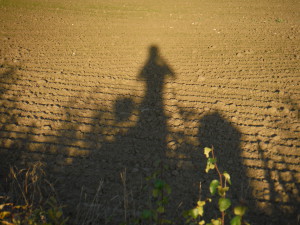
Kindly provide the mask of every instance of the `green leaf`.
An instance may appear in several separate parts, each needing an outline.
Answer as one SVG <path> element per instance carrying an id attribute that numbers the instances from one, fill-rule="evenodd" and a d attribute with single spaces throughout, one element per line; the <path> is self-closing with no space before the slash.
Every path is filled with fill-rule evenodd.
<path id="1" fill-rule="evenodd" d="M 209 188 L 211 194 L 214 195 L 215 195 L 215 194 L 217 190 L 218 185 L 219 187 L 219 181 L 215 179 L 216 180 L 211 181 Z"/>
<path id="2" fill-rule="evenodd" d="M 160 179 L 156 179 L 158 180 L 155 180 L 154 185 L 154 187 L 158 189 L 162 189 L 163 188 L 165 183 L 161 180 Z"/>
<path id="3" fill-rule="evenodd" d="M 211 219 L 211 224 L 214 225 L 221 225 L 222 223 L 220 218 L 216 219 Z"/>
<path id="4" fill-rule="evenodd" d="M 199 223 L 199 225 L 205 225 L 205 221 L 203 220 L 202 219 Z"/>
<path id="5" fill-rule="evenodd" d="M 157 212 L 160 213 L 164 213 L 165 212 L 165 208 L 163 206 L 159 206 L 157 209 Z"/>
<path id="6" fill-rule="evenodd" d="M 212 158 L 208 158 L 207 162 L 206 169 L 205 168 L 206 174 L 210 169 L 214 169 L 215 167 L 216 159 Z"/>
<path id="7" fill-rule="evenodd" d="M 207 165 L 205 171 L 207 173 L 208 173 L 210 169 L 214 169 L 214 165 L 208 164 Z"/>
<path id="8" fill-rule="evenodd" d="M 229 187 L 225 187 L 220 186 L 216 187 L 218 188 L 218 192 L 219 196 L 224 197 L 225 197 L 226 192 L 229 190 Z"/>
<path id="9" fill-rule="evenodd" d="M 165 185 L 165 189 L 168 195 L 169 194 L 171 193 L 171 189 L 170 185 L 166 184 Z"/>
<path id="10" fill-rule="evenodd" d="M 163 198 L 160 202 L 162 203 L 160 204 L 166 205 L 168 203 L 169 199 L 168 197 L 163 197 Z"/>
<path id="11" fill-rule="evenodd" d="M 148 219 L 152 218 L 153 214 L 151 210 L 144 210 L 142 213 L 141 217 L 144 219 Z"/>
<path id="12" fill-rule="evenodd" d="M 213 164 L 217 163 L 216 162 L 216 158 L 208 158 L 208 163 Z"/>
<path id="13" fill-rule="evenodd" d="M 220 198 L 218 202 L 219 210 L 222 212 L 226 210 L 230 207 L 231 203 L 230 199 L 226 198 Z"/>
<path id="14" fill-rule="evenodd" d="M 159 190 L 157 189 L 153 189 L 152 192 L 152 196 L 155 198 L 157 198 L 159 194 Z"/>
<path id="15" fill-rule="evenodd" d="M 198 214 L 201 216 L 203 216 L 204 212 L 203 206 L 207 203 L 204 201 L 199 201 L 198 200 L 196 209 L 198 210 Z"/>
<path id="16" fill-rule="evenodd" d="M 224 176 L 226 181 L 231 185 L 230 175 L 225 171 L 223 174 L 223 176 Z"/>
<path id="17" fill-rule="evenodd" d="M 247 209 L 247 207 L 245 206 L 236 206 L 234 209 L 234 214 L 238 216 L 243 216 L 245 213 Z"/>
<path id="18" fill-rule="evenodd" d="M 204 149 L 204 153 L 206 156 L 206 158 L 209 158 L 209 153 L 213 150 L 211 148 L 205 147 Z"/>
<path id="19" fill-rule="evenodd" d="M 198 208 L 195 208 L 189 211 L 191 212 L 189 213 L 192 218 L 195 219 L 198 217 L 199 213 Z"/>
<path id="20" fill-rule="evenodd" d="M 201 207 L 205 205 L 207 203 L 204 201 L 198 201 L 197 204 L 197 206 L 201 206 Z"/>
<path id="21" fill-rule="evenodd" d="M 235 215 L 235 217 L 231 219 L 230 224 L 231 225 L 241 225 L 242 219 L 242 217 L 237 215 L 236 217 Z"/>

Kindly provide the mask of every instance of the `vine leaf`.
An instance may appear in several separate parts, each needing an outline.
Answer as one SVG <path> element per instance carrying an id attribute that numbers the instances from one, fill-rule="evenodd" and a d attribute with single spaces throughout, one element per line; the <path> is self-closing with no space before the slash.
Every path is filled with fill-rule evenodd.
<path id="1" fill-rule="evenodd" d="M 245 206 L 236 206 L 234 209 L 234 214 L 238 216 L 243 216 L 245 213 L 247 209 L 247 207 Z"/>
<path id="2" fill-rule="evenodd" d="M 152 211 L 150 210 L 144 210 L 142 213 L 142 218 L 145 219 L 150 219 L 153 215 Z"/>
<path id="3" fill-rule="evenodd" d="M 154 183 L 154 187 L 158 189 L 162 189 L 163 188 L 165 184 L 164 181 L 160 180 L 161 179 L 156 179 Z"/>
<path id="4" fill-rule="evenodd" d="M 235 216 L 232 220 L 231 218 L 230 225 L 241 225 L 241 223 L 242 217 L 240 216 Z"/>
<path id="5" fill-rule="evenodd" d="M 159 194 L 159 190 L 157 189 L 153 189 L 152 192 L 152 196 L 155 198 L 157 198 Z"/>
<path id="6" fill-rule="evenodd" d="M 199 225 L 205 225 L 205 221 L 203 220 L 202 219 L 199 223 Z"/>
<path id="7" fill-rule="evenodd" d="M 206 168 L 205 170 L 207 174 L 210 169 L 214 169 L 215 167 L 216 159 L 214 158 L 208 158 Z"/>
<path id="8" fill-rule="evenodd" d="M 203 206 L 207 203 L 204 201 L 198 201 L 197 204 L 198 214 L 201 216 L 203 216 L 204 212 Z"/>
<path id="9" fill-rule="evenodd" d="M 223 174 L 223 176 L 224 176 L 226 181 L 231 185 L 230 175 L 225 171 Z"/>
<path id="10" fill-rule="evenodd" d="M 196 219 L 198 217 L 199 213 L 198 209 L 196 208 L 193 209 L 189 211 L 188 210 L 188 215 L 192 217 L 194 219 Z"/>
<path id="11" fill-rule="evenodd" d="M 223 187 L 219 185 L 217 188 L 218 188 L 218 192 L 219 196 L 224 197 L 225 197 L 226 192 L 229 190 L 229 187 Z"/>
<path id="12" fill-rule="evenodd" d="M 165 208 L 163 206 L 159 206 L 157 209 L 157 212 L 160 213 L 164 213 L 165 212 Z"/>
<path id="13" fill-rule="evenodd" d="M 220 198 L 218 203 L 219 209 L 222 213 L 223 212 L 229 208 L 231 204 L 231 203 L 230 199 L 226 198 Z"/>
<path id="14" fill-rule="evenodd" d="M 213 150 L 211 148 L 205 147 L 204 149 L 204 153 L 206 156 L 206 158 L 209 158 L 209 153 Z"/>
<path id="15" fill-rule="evenodd" d="M 215 195 L 216 192 L 219 185 L 219 181 L 215 179 L 216 180 L 211 181 L 209 188 L 211 194 L 214 195 Z"/>
<path id="16" fill-rule="evenodd" d="M 211 223 L 206 224 L 208 225 L 221 225 L 222 223 L 221 219 L 219 218 L 217 219 L 211 219 Z"/>

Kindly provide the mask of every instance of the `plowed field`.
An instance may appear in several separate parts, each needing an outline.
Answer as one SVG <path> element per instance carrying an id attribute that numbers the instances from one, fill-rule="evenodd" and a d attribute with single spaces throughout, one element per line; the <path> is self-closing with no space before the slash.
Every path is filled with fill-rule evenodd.
<path id="1" fill-rule="evenodd" d="M 167 165 L 163 175 L 164 179 L 172 188 L 169 215 L 177 224 L 182 224 L 181 212 L 193 207 L 199 197 L 199 185 L 201 189 L 202 199 L 208 197 L 209 182 L 217 175 L 204 173 L 206 163 L 202 148 L 214 146 L 220 167 L 231 174 L 233 184 L 230 193 L 233 203 L 245 202 L 249 208 L 247 220 L 253 224 L 299 224 L 300 178 L 300 124 L 299 117 L 300 95 L 300 2 L 295 0 L 252 0 L 207 1 L 201 0 L 173 1 L 169 0 L 115 0 L 111 1 L 97 0 L 54 0 L 42 1 L 0 0 L 0 143 L 2 178 L 10 164 L 25 166 L 40 160 L 44 163 L 57 191 L 60 200 L 67 205 L 66 211 L 74 218 L 76 205 L 81 201 L 81 209 L 97 207 L 98 224 L 117 224 L 124 219 L 124 186 L 120 174 L 126 175 L 126 193 L 128 218 L 147 207 L 146 200 L 149 195 L 143 188 L 146 184 L 145 177 L 160 169 L 161 164 Z M 96 203 L 91 200 L 95 195 L 99 182 L 102 186 Z M 80 200 L 81 192 L 86 197 Z M 214 215 L 214 208 L 208 214 Z"/>

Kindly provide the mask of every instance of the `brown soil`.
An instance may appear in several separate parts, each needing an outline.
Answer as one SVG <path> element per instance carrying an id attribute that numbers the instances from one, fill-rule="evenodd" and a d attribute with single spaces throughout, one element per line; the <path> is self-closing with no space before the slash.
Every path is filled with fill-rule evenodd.
<path id="1" fill-rule="evenodd" d="M 202 188 L 202 199 L 208 195 L 207 190 L 210 181 L 215 175 L 204 174 L 205 162 L 202 147 L 214 145 L 221 169 L 231 173 L 233 184 L 230 196 L 235 204 L 243 200 L 250 208 L 247 218 L 251 224 L 296 224 L 299 216 L 300 169 L 299 165 L 300 129 L 299 113 L 300 97 L 300 25 L 299 0 L 282 1 L 194 0 L 186 1 L 154 0 L 108 1 L 84 0 L 71 2 L 66 0 L 36 1 L 0 1 L 0 145 L 2 170 L 10 164 L 26 165 L 40 160 L 45 163 L 55 185 L 60 199 L 70 207 L 66 208 L 74 217 L 76 205 L 81 201 L 81 208 L 98 207 L 99 223 L 116 224 L 124 219 L 123 188 L 120 173 L 126 171 L 126 183 L 128 198 L 128 216 L 139 212 L 142 208 L 148 193 L 142 190 L 146 176 L 159 169 L 155 163 L 159 159 L 168 166 L 163 175 L 172 188 L 170 216 L 181 224 L 180 212 L 193 207 L 199 196 L 199 182 Z M 95 205 L 89 200 L 94 196 L 100 181 L 104 183 Z M 87 199 L 79 200 L 82 187 Z M 208 215 L 215 214 L 213 209 Z"/>

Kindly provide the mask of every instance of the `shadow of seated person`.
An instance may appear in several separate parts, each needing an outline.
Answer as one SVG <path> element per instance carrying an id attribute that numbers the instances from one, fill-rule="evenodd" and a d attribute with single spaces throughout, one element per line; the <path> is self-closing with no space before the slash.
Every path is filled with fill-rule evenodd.
<path id="1" fill-rule="evenodd" d="M 202 151 L 203 151 L 204 147 L 214 147 L 215 155 L 217 159 L 218 166 L 221 171 L 226 171 L 230 174 L 232 183 L 231 189 L 228 193 L 231 198 L 236 201 L 242 200 L 241 198 L 245 197 L 249 194 L 244 192 L 244 191 L 248 185 L 248 180 L 246 176 L 246 172 L 242 161 L 241 154 L 240 142 L 241 136 L 241 132 L 235 127 L 217 111 L 216 112 L 210 113 L 202 117 L 199 122 L 199 129 L 198 136 Z M 203 164 L 203 170 L 204 171 L 206 164 Z M 210 172 L 207 176 L 211 176 Z"/>

